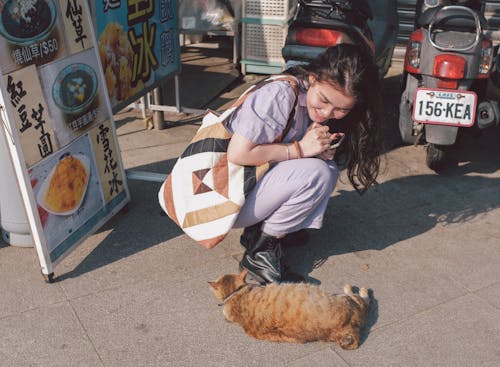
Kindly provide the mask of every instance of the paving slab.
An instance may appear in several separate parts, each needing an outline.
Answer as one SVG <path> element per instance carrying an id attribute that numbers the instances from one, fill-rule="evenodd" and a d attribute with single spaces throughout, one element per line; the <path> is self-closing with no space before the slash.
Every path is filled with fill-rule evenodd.
<path id="1" fill-rule="evenodd" d="M 299 348 L 289 344 L 267 343 L 249 338 L 239 326 L 225 321 L 220 307 L 208 288 L 207 276 L 183 281 L 160 279 L 102 292 L 84 297 L 78 299 L 75 309 L 105 364 L 112 366 L 163 365 L 179 365 L 194 366 L 204 359 L 209 366 L 226 365 L 231 366 L 264 365 L 272 360 L 274 365 L 285 366 L 287 361 L 301 357 L 302 353 L 312 353 L 323 347 L 321 344 L 309 344 Z M 132 299 L 129 294 L 137 294 Z"/>
<path id="2" fill-rule="evenodd" d="M 234 82 L 239 78 L 239 71 L 232 63 L 228 61 L 232 55 L 232 49 L 227 45 L 221 44 L 222 47 L 215 49 L 200 47 L 194 45 L 185 49 L 181 56 L 181 70 L 179 76 L 180 93 L 179 98 L 183 107 L 198 109 L 207 108 L 210 102 L 219 96 Z M 175 106 L 175 88 L 173 79 L 166 82 L 162 87 L 163 95 L 162 104 L 171 106 Z"/>
<path id="3" fill-rule="evenodd" d="M 94 367 L 103 365 L 92 343 L 69 302 L 60 302 L 58 303 L 41 306 L 31 310 L 19 312 L 12 316 L 0 318 L 0 353 L 7 358 L 0 361 L 1 366 L 85 366 Z"/>
<path id="4" fill-rule="evenodd" d="M 500 312 L 474 295 L 466 295 L 442 304 L 416 315 L 409 319 L 389 325 L 373 332 L 361 348 L 351 353 L 342 351 L 338 352 L 347 362 L 351 366 L 440 366 L 444 367 L 465 366 L 497 366 L 500 350 L 496 346 L 500 341 Z"/>
<path id="5" fill-rule="evenodd" d="M 16 315 L 20 313 L 35 309 L 42 306 L 58 303 L 66 299 L 64 293 L 60 287 L 47 284 L 42 281 L 39 262 L 34 248 L 22 248 L 6 246 L 0 249 L 0 319 Z"/>
<path id="6" fill-rule="evenodd" d="M 497 309 L 500 310 L 500 282 L 499 282 L 483 288 L 475 292 L 476 295 L 484 300 Z"/>
<path id="7" fill-rule="evenodd" d="M 127 231 L 127 223 L 124 219 L 117 227 L 119 233 L 112 232 L 95 246 L 90 246 L 86 257 L 82 259 L 81 254 L 73 254 L 69 256 L 66 262 L 59 267 L 60 274 L 59 279 L 69 299 L 118 287 L 132 285 L 144 280 L 161 279 L 167 279 L 171 281 L 180 281 L 197 277 L 200 272 L 206 274 L 204 281 L 213 280 L 223 272 L 237 272 L 237 266 L 227 266 L 219 269 L 213 265 L 222 259 L 227 263 L 232 264 L 231 252 L 227 252 L 230 248 L 208 251 L 194 243 L 184 235 L 178 232 L 168 240 L 164 236 L 167 218 L 154 213 L 163 220 L 157 224 L 158 229 L 162 227 L 158 236 L 149 237 L 147 242 L 141 236 Z M 143 226 L 142 230 L 155 230 Z M 179 261 L 180 257 L 185 260 Z"/>
<path id="8" fill-rule="evenodd" d="M 317 352 L 303 356 L 303 357 L 288 364 L 289 367 L 308 367 L 312 366 L 319 367 L 345 367 L 349 366 L 342 358 L 329 347 L 321 350 Z"/>

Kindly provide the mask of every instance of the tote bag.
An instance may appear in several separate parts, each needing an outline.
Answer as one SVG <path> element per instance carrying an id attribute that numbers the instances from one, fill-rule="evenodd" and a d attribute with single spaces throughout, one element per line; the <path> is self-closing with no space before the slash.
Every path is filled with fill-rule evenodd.
<path id="1" fill-rule="evenodd" d="M 284 80 L 290 83 L 295 92 L 297 103 L 298 89 L 298 83 L 296 77 L 285 75 L 274 75 L 247 89 L 233 105 L 221 115 L 209 110 L 203 118 L 201 126 L 187 147 L 176 162 L 171 172 L 161 187 L 158 196 L 160 205 L 167 214 L 186 234 L 206 248 L 211 249 L 224 239 L 227 234 L 231 229 L 248 194 L 254 187 L 257 182 L 269 168 L 269 163 L 258 166 L 243 166 L 231 163 L 227 159 L 227 149 L 232 135 L 227 129 L 225 123 L 231 115 L 244 101 L 248 95 L 264 85 L 277 80 Z M 290 129 L 295 110 L 294 106 L 285 130 L 275 142 L 279 142 Z"/>

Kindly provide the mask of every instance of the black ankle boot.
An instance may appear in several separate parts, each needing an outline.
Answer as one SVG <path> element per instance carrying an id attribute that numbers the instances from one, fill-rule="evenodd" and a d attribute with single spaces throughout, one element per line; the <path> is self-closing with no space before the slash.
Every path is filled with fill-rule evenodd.
<path id="1" fill-rule="evenodd" d="M 294 232 L 288 234 L 282 238 L 281 243 L 283 248 L 296 247 L 298 247 L 303 246 L 307 244 L 309 240 L 309 234 L 306 229 L 301 229 L 301 230 Z"/>
<path id="2" fill-rule="evenodd" d="M 242 243 L 247 250 L 244 254 L 239 266 L 246 268 L 253 277 L 262 284 L 275 282 L 279 284 L 282 280 L 281 251 L 281 246 L 278 238 L 265 234 L 259 230 L 259 237 L 257 237 L 255 241 L 249 241 L 254 238 L 255 233 L 250 231 L 246 233 L 245 240 L 243 238 L 247 229 L 245 229 L 241 239 Z"/>
<path id="3" fill-rule="evenodd" d="M 248 227 L 245 227 L 243 232 L 240 237 L 240 242 L 241 244 L 247 251 L 251 249 L 255 244 L 261 235 L 261 229 L 262 222 L 258 223 Z"/>

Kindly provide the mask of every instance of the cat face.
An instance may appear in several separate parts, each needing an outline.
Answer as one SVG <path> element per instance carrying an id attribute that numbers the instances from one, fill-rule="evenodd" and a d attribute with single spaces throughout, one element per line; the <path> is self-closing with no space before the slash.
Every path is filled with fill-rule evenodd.
<path id="1" fill-rule="evenodd" d="M 208 282 L 211 290 L 215 295 L 218 300 L 222 301 L 230 294 L 237 289 L 247 283 L 246 282 L 247 269 L 243 269 L 243 271 L 239 274 L 228 274 L 220 276 L 215 282 Z"/>

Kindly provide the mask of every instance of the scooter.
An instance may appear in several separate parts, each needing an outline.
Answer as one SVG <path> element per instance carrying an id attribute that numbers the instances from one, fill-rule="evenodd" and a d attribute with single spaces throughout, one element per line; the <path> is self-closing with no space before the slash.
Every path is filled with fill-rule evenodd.
<path id="1" fill-rule="evenodd" d="M 498 102 L 486 99 L 487 82 L 493 65 L 493 45 L 491 40 L 484 35 L 484 2 L 467 0 L 425 0 L 419 2 L 422 8 L 417 10 L 416 30 L 411 34 L 405 54 L 402 95 L 400 104 L 399 129 L 403 142 L 409 144 L 426 143 L 426 163 L 429 168 L 438 172 L 445 166 L 447 152 L 455 143 L 460 129 L 479 130 L 499 125 L 500 113 Z"/>
<path id="2" fill-rule="evenodd" d="M 354 43 L 368 46 L 374 54 L 379 70 L 379 74 L 382 78 L 389 69 L 396 41 L 398 27 L 397 0 L 344 0 L 299 0 L 295 15 L 289 26 L 285 44 L 281 51 L 287 67 L 297 64 L 307 63 L 324 51 L 327 47 L 342 43 Z"/>

